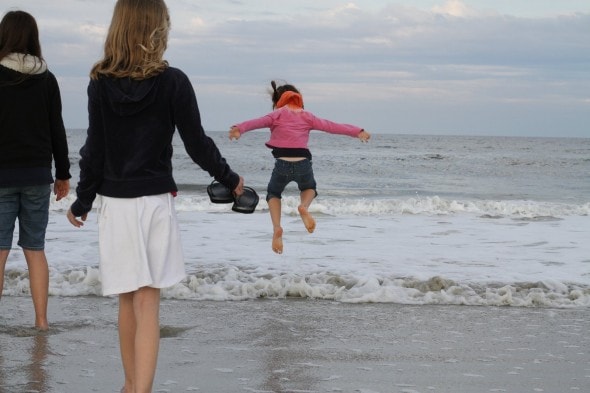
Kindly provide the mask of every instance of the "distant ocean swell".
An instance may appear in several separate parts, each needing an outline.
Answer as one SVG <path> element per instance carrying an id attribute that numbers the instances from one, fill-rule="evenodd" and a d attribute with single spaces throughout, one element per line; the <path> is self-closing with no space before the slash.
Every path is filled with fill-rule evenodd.
<path id="1" fill-rule="evenodd" d="M 351 303 L 393 303 L 419 305 L 434 304 L 443 305 L 498 306 L 572 308 L 590 306 L 590 288 L 574 284 L 563 283 L 552 280 L 545 280 L 541 282 L 501 283 L 480 283 L 458 282 L 438 276 L 425 280 L 407 277 L 347 276 L 324 272 L 307 274 L 290 273 L 273 275 L 265 274 L 261 275 L 233 266 L 228 266 L 193 272 L 180 283 L 163 291 L 162 296 L 166 298 L 194 300 L 237 301 L 265 298 L 275 299 L 298 298 L 329 300 Z M 98 268 L 93 267 L 51 274 L 50 296 L 101 296 Z M 5 294 L 15 296 L 26 295 L 30 292 L 27 273 L 12 271 L 6 276 Z"/>

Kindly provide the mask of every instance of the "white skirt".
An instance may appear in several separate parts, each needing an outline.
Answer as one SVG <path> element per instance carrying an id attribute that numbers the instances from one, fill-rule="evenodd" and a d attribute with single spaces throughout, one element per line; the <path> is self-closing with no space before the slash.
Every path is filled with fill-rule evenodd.
<path id="1" fill-rule="evenodd" d="M 163 288 L 172 286 L 184 279 L 186 275 L 179 227 L 174 206 L 174 198 L 170 193 L 158 195 L 133 198 L 116 198 L 101 196 L 101 205 L 98 216 L 99 237 L 100 273 L 103 296 L 131 292 L 143 287 Z"/>

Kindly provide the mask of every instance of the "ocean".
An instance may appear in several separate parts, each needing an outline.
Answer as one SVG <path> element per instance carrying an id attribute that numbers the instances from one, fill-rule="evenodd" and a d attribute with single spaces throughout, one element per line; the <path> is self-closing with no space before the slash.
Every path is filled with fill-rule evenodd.
<path id="1" fill-rule="evenodd" d="M 446 304 L 459 305 L 568 308 L 590 307 L 590 138 L 549 138 L 375 134 L 367 145 L 353 138 L 312 132 L 310 142 L 319 195 L 309 210 L 317 220 L 316 232 L 308 234 L 297 213 L 298 191 L 293 183 L 287 188 L 283 201 L 284 254 L 278 255 L 271 251 L 272 227 L 264 197 L 274 160 L 265 145 L 269 131 L 246 133 L 239 141 L 229 141 L 226 132 L 208 132 L 230 164 L 261 197 L 255 213 L 248 215 L 231 212 L 231 205 L 211 204 L 205 191 L 212 178 L 189 159 L 179 139 L 175 139 L 174 168 L 180 191 L 175 201 L 181 225 L 188 278 L 161 293 L 167 299 L 232 301 L 261 298 L 280 299 L 295 297 L 354 303 L 394 303 L 418 305 Z M 72 168 L 72 191 L 66 200 L 51 203 L 46 249 L 50 267 L 50 295 L 71 297 L 101 294 L 99 275 L 96 213 L 92 211 L 84 227 L 78 230 L 69 224 L 64 213 L 73 201 L 78 175 L 78 152 L 85 139 L 85 130 L 68 130 Z M 16 243 L 18 229 L 6 268 L 4 296 L 29 296 L 29 286 L 25 260 Z"/>

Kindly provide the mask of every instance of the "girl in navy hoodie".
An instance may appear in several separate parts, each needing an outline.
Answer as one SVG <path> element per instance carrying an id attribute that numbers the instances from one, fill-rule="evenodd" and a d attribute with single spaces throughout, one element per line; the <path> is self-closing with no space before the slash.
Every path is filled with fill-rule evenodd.
<path id="1" fill-rule="evenodd" d="M 17 218 L 19 223 L 19 237 L 18 244 L 22 247 L 29 270 L 30 289 L 35 311 L 35 327 L 41 330 L 48 329 L 47 310 L 49 277 L 48 264 L 44 250 L 51 189 L 49 184 L 54 183 L 53 189 L 58 201 L 69 194 L 70 167 L 66 134 L 62 118 L 62 109 L 60 93 L 56 78 L 48 69 L 42 56 L 37 25 L 33 16 L 23 11 L 9 11 L 0 22 L 0 260 L 0 297 L 3 287 L 5 266 L 12 244 L 13 234 Z M 52 175 L 52 162 L 55 162 L 55 182 Z"/>
<path id="2" fill-rule="evenodd" d="M 163 0 L 119 0 L 116 4 L 104 47 L 104 57 L 91 68 L 88 92 L 89 124 L 86 141 L 80 152 L 80 180 L 76 189 L 77 197 L 67 214 L 70 222 L 77 227 L 82 226 L 98 194 L 101 205 L 98 212 L 100 272 L 103 295 L 119 295 L 119 338 L 125 381 L 122 393 L 151 392 L 156 368 L 159 345 L 159 317 L 160 289 L 174 285 L 186 277 L 173 196 L 177 190 L 172 171 L 172 137 L 177 128 L 190 158 L 217 180 L 238 195 L 243 193 L 243 179 L 231 169 L 212 140 L 204 133 L 194 91 L 188 77 L 180 70 L 172 67 L 162 58 L 166 49 L 170 24 L 168 9 Z"/>

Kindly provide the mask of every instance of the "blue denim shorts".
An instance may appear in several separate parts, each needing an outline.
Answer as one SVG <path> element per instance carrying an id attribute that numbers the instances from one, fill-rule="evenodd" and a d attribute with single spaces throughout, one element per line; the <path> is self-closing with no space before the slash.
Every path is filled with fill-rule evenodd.
<path id="1" fill-rule="evenodd" d="M 48 221 L 50 194 L 51 192 L 50 185 L 42 185 L 40 186 L 6 187 L 0 188 L 0 249 L 10 249 L 12 246 L 13 235 L 17 218 L 19 223 L 19 236 L 18 245 L 24 249 L 33 250 L 44 250 L 45 238 Z"/>
<path id="2" fill-rule="evenodd" d="M 311 160 L 307 159 L 293 162 L 279 159 L 276 159 L 274 168 L 267 189 L 266 201 L 272 198 L 282 198 L 282 193 L 288 184 L 293 181 L 296 182 L 300 191 L 311 189 L 315 191 L 316 189 L 316 182 L 314 176 Z"/>

